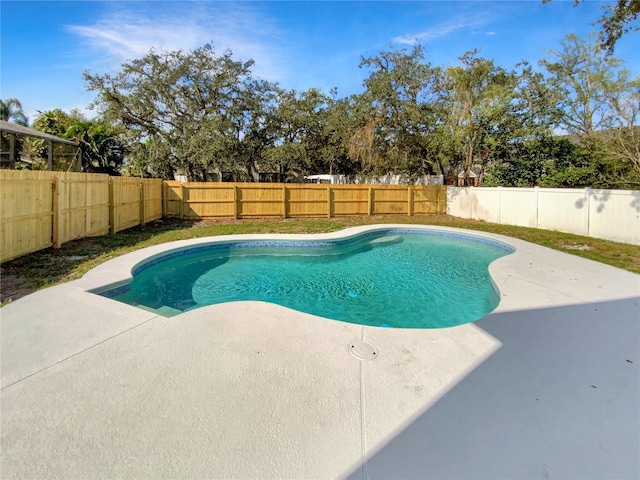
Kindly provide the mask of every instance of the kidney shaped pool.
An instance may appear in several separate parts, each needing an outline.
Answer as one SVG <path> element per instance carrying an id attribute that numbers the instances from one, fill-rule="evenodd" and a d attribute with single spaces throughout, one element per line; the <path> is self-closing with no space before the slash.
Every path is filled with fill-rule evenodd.
<path id="1" fill-rule="evenodd" d="M 269 302 L 300 311 L 335 320 L 371 326 L 402 328 L 443 328 L 471 322 L 489 314 L 499 304 L 499 294 L 488 272 L 489 263 L 514 251 L 511 246 L 484 238 L 435 230 L 397 228 L 368 232 L 347 239 L 314 241 L 236 241 L 206 245 L 174 252 L 141 264 L 134 269 L 132 281 L 128 284 L 100 294 L 116 300 L 171 316 L 199 307 L 226 302 L 252 300 Z"/>

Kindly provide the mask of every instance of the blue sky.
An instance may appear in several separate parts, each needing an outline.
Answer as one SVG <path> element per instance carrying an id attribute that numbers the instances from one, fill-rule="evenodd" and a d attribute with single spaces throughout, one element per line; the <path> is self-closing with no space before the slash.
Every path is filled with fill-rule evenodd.
<path id="1" fill-rule="evenodd" d="M 570 32 L 585 37 L 596 28 L 591 24 L 601 17 L 604 2 L 588 1 L 574 8 L 573 1 L 557 0 L 544 4 L 539 0 L 526 1 L 294 2 L 116 1 L 105 2 L 95 1 L 0 1 L 1 32 L 0 99 L 19 98 L 31 122 L 39 112 L 56 108 L 85 110 L 95 96 L 85 91 L 84 70 L 100 74 L 117 72 L 123 61 L 143 56 L 150 48 L 169 50 L 196 48 L 210 42 L 218 53 L 230 48 L 237 60 L 254 59 L 253 76 L 277 82 L 283 87 L 301 91 L 315 86 L 327 92 L 336 86 L 340 97 L 360 92 L 367 72 L 359 68 L 360 58 L 374 55 L 393 46 L 410 48 L 417 39 L 424 45 L 427 60 L 436 65 L 454 65 L 465 51 L 477 48 L 483 56 L 508 69 L 524 59 L 535 65 L 551 49 L 559 49 L 561 40 Z M 639 46 L 640 32 L 625 36 L 616 47 L 616 55 L 634 75 L 640 74 Z"/>

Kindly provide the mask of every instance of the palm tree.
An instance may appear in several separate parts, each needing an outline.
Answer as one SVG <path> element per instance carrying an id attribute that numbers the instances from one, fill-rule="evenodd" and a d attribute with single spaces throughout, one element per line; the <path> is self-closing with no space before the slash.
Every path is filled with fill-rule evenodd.
<path id="1" fill-rule="evenodd" d="M 0 118 L 5 121 L 11 121 L 14 123 L 19 124 L 24 126 L 28 126 L 28 120 L 27 116 L 23 112 L 22 106 L 19 100 L 15 98 L 12 98 L 7 100 L 0 100 Z"/>

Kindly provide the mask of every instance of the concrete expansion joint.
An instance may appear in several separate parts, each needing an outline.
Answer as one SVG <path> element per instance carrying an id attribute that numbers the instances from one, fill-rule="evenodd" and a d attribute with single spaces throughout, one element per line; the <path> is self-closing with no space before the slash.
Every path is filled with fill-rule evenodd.
<path id="1" fill-rule="evenodd" d="M 364 359 L 357 356 L 357 354 L 369 352 L 369 356 L 376 352 L 375 359 L 378 354 L 378 348 L 365 341 L 365 326 L 361 326 L 361 341 L 352 342 L 349 347 L 349 351 L 351 355 L 360 360 L 359 365 L 360 400 L 360 416 L 361 438 L 361 474 L 363 479 L 368 479 L 367 462 L 367 443 L 366 420 L 365 397 Z"/>
<path id="2" fill-rule="evenodd" d="M 102 340 L 88 347 L 66 357 L 54 363 L 27 375 L 13 382 L 3 386 L 0 390 L 4 390 L 17 384 L 29 378 L 39 374 L 49 369 L 66 362 L 75 357 L 91 350 L 96 347 L 147 323 L 155 319 L 164 318 L 158 315 L 156 315 L 127 329 Z"/>

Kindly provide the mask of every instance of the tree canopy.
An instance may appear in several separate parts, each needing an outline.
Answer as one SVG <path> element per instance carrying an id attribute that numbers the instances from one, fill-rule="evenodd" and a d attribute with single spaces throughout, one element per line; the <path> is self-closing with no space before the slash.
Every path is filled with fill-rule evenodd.
<path id="1" fill-rule="evenodd" d="M 252 96 L 262 85 L 250 78 L 251 62 L 233 61 L 231 51 L 217 56 L 209 44 L 200 48 L 186 53 L 181 51 L 159 52 L 153 50 L 141 58 L 124 63 L 121 71 L 115 75 L 99 75 L 86 72 L 85 77 L 88 83 L 88 90 L 97 92 L 98 97 L 96 101 L 104 118 L 123 128 L 129 134 L 129 140 L 148 145 L 136 153 L 143 154 L 161 150 L 166 157 L 150 157 L 144 166 L 148 173 L 172 178 L 176 170 L 184 171 L 190 180 L 206 180 L 210 168 L 230 168 L 229 163 L 234 157 L 228 154 L 239 148 L 238 143 L 249 133 L 251 109 L 261 109 Z M 166 162 L 160 166 L 157 161 Z"/>
<path id="2" fill-rule="evenodd" d="M 640 12 L 640 0 L 617 0 L 616 5 L 610 4 L 605 6 L 605 12 L 598 22 L 601 26 L 601 37 L 602 45 L 609 55 L 614 52 L 616 43 L 623 35 L 632 31 L 640 30 L 640 26 L 632 24 L 638 19 Z"/>
<path id="3" fill-rule="evenodd" d="M 623 35 L 633 31 L 640 31 L 640 26 L 634 23 L 640 14 L 640 0 L 617 0 L 604 6 L 604 12 L 601 18 L 593 23 L 600 25 L 599 39 L 600 47 L 609 55 L 614 53 L 616 43 Z M 577 6 L 586 0 L 574 0 L 574 6 Z M 542 0 L 543 3 L 548 3 L 552 0 Z"/>
<path id="4" fill-rule="evenodd" d="M 123 162 L 126 146 L 121 139 L 121 132 L 118 128 L 102 119 L 88 119 L 77 110 L 67 113 L 59 109 L 40 113 L 32 125 L 34 129 L 76 142 L 80 145 L 81 171 L 118 175 Z M 25 142 L 25 150 L 37 166 L 43 167 L 46 163 L 47 154 L 45 142 L 36 138 L 27 138 Z M 59 168 L 68 169 L 73 166 L 69 164 L 76 161 L 77 148 L 59 144 L 54 146 L 54 156 L 58 158 Z"/>
<path id="5" fill-rule="evenodd" d="M 89 120 L 77 112 L 48 111 L 38 116 L 33 127 L 80 142 L 84 169 L 172 179 L 177 173 L 192 181 L 222 180 L 257 181 L 265 178 L 282 181 L 302 181 L 305 175 L 321 173 L 374 175 L 403 174 L 410 178 L 437 173 L 453 180 L 477 178 L 489 185 L 598 186 L 616 188 L 640 188 L 640 142 L 638 126 L 640 111 L 640 78 L 631 78 L 622 61 L 604 51 L 595 36 L 585 39 L 568 34 L 558 50 L 550 51 L 538 67 L 524 62 L 508 70 L 475 50 L 462 53 L 456 65 L 440 66 L 430 64 L 420 44 L 407 49 L 391 48 L 361 59 L 360 67 L 365 73 L 362 92 L 340 99 L 335 89 L 327 93 L 313 87 L 304 91 L 286 90 L 277 84 L 252 77 L 252 61 L 237 61 L 229 50 L 218 55 L 210 44 L 190 51 L 151 51 L 139 58 L 125 62 L 116 74 L 84 73 L 88 89 L 96 93 L 97 119 Z M 22 107 L 13 99 L 2 103 L 3 115 L 18 118 Z M 24 145 L 37 154 L 38 145 Z"/>
<path id="6" fill-rule="evenodd" d="M 552 58 L 541 62 L 549 73 L 548 84 L 557 91 L 562 114 L 557 122 L 577 143 L 591 153 L 594 163 L 599 163 L 604 178 L 597 179 L 600 183 L 612 188 L 640 188 L 640 133 L 637 128 L 640 117 L 640 77 L 630 79 L 630 72 L 622 68 L 623 63 L 620 59 L 605 55 L 593 37 L 585 40 L 573 35 L 568 35 L 562 45 L 562 50 L 550 52 Z"/>

